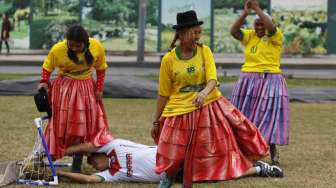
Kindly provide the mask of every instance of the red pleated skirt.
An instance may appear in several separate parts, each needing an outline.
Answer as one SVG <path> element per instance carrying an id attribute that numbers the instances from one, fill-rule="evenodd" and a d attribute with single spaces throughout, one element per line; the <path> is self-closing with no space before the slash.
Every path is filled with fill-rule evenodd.
<path id="1" fill-rule="evenodd" d="M 163 118 L 161 121 L 161 133 L 159 138 L 157 138 L 158 144 L 158 150 L 156 158 L 156 173 L 168 172 L 168 174 L 172 174 L 176 173 L 183 168 L 184 178 L 184 184 L 188 185 L 193 182 L 227 180 L 238 178 L 252 166 L 251 161 L 260 159 L 268 155 L 268 146 L 256 126 L 252 123 L 224 97 L 218 98 L 218 100 L 190 113 L 173 117 Z"/>
<path id="2" fill-rule="evenodd" d="M 50 95 L 52 110 L 52 116 L 45 130 L 45 135 L 49 150 L 54 159 L 58 159 L 62 157 L 66 148 L 80 143 L 89 142 L 98 147 L 108 143 L 113 138 L 109 131 L 109 126 L 102 101 L 97 102 L 95 98 L 95 83 L 92 78 L 85 80 L 76 80 L 65 77 L 59 77 L 52 82 L 49 95 Z"/>

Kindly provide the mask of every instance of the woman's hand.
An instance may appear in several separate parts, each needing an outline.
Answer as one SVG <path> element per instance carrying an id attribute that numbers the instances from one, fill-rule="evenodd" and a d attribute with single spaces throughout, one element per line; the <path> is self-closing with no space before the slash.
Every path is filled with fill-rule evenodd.
<path id="1" fill-rule="evenodd" d="M 95 91 L 95 93 L 96 101 L 100 101 L 101 100 L 103 95 L 103 91 L 97 91 L 99 90 Z"/>
<path id="2" fill-rule="evenodd" d="M 160 122 L 159 121 L 155 121 L 154 120 L 153 125 L 151 129 L 151 136 L 153 139 L 154 141 L 159 135 L 157 134 L 161 134 L 159 132 L 160 126 Z"/>
<path id="3" fill-rule="evenodd" d="M 250 3 L 250 8 L 254 10 L 258 9 L 259 7 L 260 9 L 259 4 L 257 0 L 248 0 Z"/>
<path id="4" fill-rule="evenodd" d="M 195 98 L 193 99 L 192 103 L 196 105 L 196 107 L 201 107 L 203 104 L 207 96 L 204 92 L 199 92 Z"/>
<path id="5" fill-rule="evenodd" d="M 244 9 L 245 14 L 249 14 L 251 10 L 251 0 L 247 0 L 246 2 L 245 0 Z"/>
<path id="6" fill-rule="evenodd" d="M 40 83 L 39 82 L 37 89 L 37 90 L 41 90 L 42 88 L 46 89 L 44 90 L 48 92 L 48 84 L 44 82 Z"/>

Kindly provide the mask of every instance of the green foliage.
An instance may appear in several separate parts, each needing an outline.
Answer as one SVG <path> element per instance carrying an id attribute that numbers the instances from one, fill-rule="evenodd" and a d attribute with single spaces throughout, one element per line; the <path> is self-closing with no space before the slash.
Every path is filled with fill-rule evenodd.
<path id="1" fill-rule="evenodd" d="M 125 25 L 125 24 L 129 19 L 130 15 L 130 11 L 134 11 L 134 9 L 129 9 L 135 4 L 128 1 L 120 0 L 99 0 L 101 1 L 96 1 L 95 5 L 92 10 L 90 14 L 92 18 L 101 21 L 112 21 L 116 24 L 121 24 Z M 133 22 L 134 24 L 134 19 Z"/>
<path id="2" fill-rule="evenodd" d="M 6 13 L 12 8 L 12 4 L 10 2 L 4 1 L 6 2 L 0 2 L 0 12 L 1 14 Z"/>
<path id="3" fill-rule="evenodd" d="M 232 37 L 229 31 L 231 26 L 235 20 L 239 16 L 233 11 L 235 10 L 231 9 L 224 8 L 222 9 L 217 9 L 215 10 L 214 23 L 215 27 L 214 28 L 214 51 L 217 53 L 234 53 L 241 52 L 243 51 L 242 46 L 239 42 Z"/>
<path id="4" fill-rule="evenodd" d="M 77 20 L 76 19 L 66 18 L 63 20 L 54 20 L 48 24 L 44 30 L 44 34 L 43 37 L 44 38 L 42 46 L 43 49 L 50 49 L 53 45 L 62 40 L 65 38 L 65 33 L 68 27 L 73 24 L 77 22 Z"/>
<path id="5" fill-rule="evenodd" d="M 63 2 L 67 11 L 71 13 L 71 15 L 75 15 L 79 13 L 78 12 L 80 9 L 79 5 L 80 5 L 78 0 L 63 0 Z"/>
<path id="6" fill-rule="evenodd" d="M 158 20 L 158 0 L 147 0 L 147 18 L 146 22 L 152 25 L 152 26 L 155 25 L 156 27 Z"/>
<path id="7" fill-rule="evenodd" d="M 37 15 L 43 15 L 45 16 L 52 15 L 54 16 L 61 12 L 62 15 L 79 15 L 79 0 L 32 0 L 32 4 L 34 8 L 36 16 Z"/>
<path id="8" fill-rule="evenodd" d="M 230 8 L 239 9 L 243 9 L 245 0 L 213 0 L 215 9 Z M 259 4 L 262 7 L 260 8 L 266 9 L 268 5 L 268 0 L 258 0 Z"/>
<path id="9" fill-rule="evenodd" d="M 272 10 L 272 16 L 275 21 L 279 26 L 283 32 L 284 37 L 283 48 L 283 52 L 289 54 L 326 54 L 326 44 L 325 42 L 326 38 L 326 32 L 319 28 L 301 28 L 302 24 L 306 21 L 310 21 L 313 23 L 322 23 L 326 21 L 326 12 L 320 11 L 296 11 Z M 229 32 L 230 28 L 233 23 L 238 17 L 239 13 L 238 14 L 231 8 L 224 8 L 222 9 L 215 9 L 215 15 L 214 17 L 215 21 L 214 36 L 215 34 L 214 47 L 214 51 L 217 53 L 239 53 L 243 51 L 242 45 L 231 36 Z M 248 16 L 247 20 L 251 28 L 253 23 L 252 16 Z"/>
<path id="10" fill-rule="evenodd" d="M 27 8 L 25 7 L 29 6 L 30 0 L 14 0 L 13 2 L 12 0 L 13 6 L 13 7 L 22 9 L 23 8 Z"/>
<path id="11" fill-rule="evenodd" d="M 307 28 L 303 27 L 305 22 L 316 23 L 325 23 L 327 19 L 326 17 L 327 13 L 323 11 L 315 11 L 311 10 L 307 11 L 300 11 L 278 10 L 272 10 L 272 16 L 276 22 L 282 30 L 284 35 L 284 40 L 283 47 L 284 53 L 295 54 L 326 54 L 326 32 L 323 32 L 323 29 L 319 27 Z"/>
<path id="12" fill-rule="evenodd" d="M 45 45 L 46 48 L 50 48 L 53 43 L 57 42 L 50 38 L 51 34 L 51 32 L 55 31 L 54 28 L 50 30 L 46 29 L 48 28 L 52 28 L 51 24 L 52 25 L 55 24 L 59 24 L 59 25 L 72 23 L 76 21 L 78 17 L 64 16 L 51 16 L 43 17 L 45 16 L 38 17 L 36 16 L 31 24 L 31 31 L 30 44 L 31 49 L 41 49 Z M 57 36 L 54 36 L 59 39 L 58 37 L 60 33 L 57 33 Z M 61 29 L 65 27 L 59 26 L 61 27 Z M 52 41 L 51 43 L 49 42 Z"/>
<path id="13" fill-rule="evenodd" d="M 138 19 L 138 12 L 139 0 L 132 1 L 116 0 L 100 0 L 95 3 L 92 11 L 90 14 L 91 18 L 99 21 L 108 22 L 116 24 L 120 26 L 132 26 L 136 27 Z M 147 23 L 153 25 L 157 25 L 157 12 L 158 0 L 147 0 Z"/>
<path id="14" fill-rule="evenodd" d="M 109 28 L 109 27 L 103 24 L 103 23 L 96 20 L 90 19 L 86 19 L 82 21 L 82 25 L 89 31 L 91 35 L 94 34 L 95 34 L 100 31 L 103 31 Z"/>

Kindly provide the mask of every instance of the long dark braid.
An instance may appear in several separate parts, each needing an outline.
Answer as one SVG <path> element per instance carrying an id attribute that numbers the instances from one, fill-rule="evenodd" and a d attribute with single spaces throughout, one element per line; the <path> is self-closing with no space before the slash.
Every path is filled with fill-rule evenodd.
<path id="1" fill-rule="evenodd" d="M 170 51 L 174 48 L 176 47 L 176 43 L 178 39 L 178 33 L 177 32 L 179 31 L 176 31 L 172 42 L 171 42 L 169 51 Z"/>
<path id="2" fill-rule="evenodd" d="M 86 62 L 90 65 L 93 63 L 93 57 L 89 49 L 89 44 L 90 46 L 89 40 L 89 36 L 86 30 L 81 26 L 77 24 L 73 25 L 67 30 L 66 37 L 67 41 L 70 41 L 81 42 L 85 44 L 85 47 L 83 51 Z M 79 63 L 78 56 L 77 58 L 76 52 L 75 52 L 69 48 L 68 49 L 67 53 L 69 58 L 77 64 Z"/>
<path id="3" fill-rule="evenodd" d="M 180 34 L 187 31 L 189 29 L 187 28 L 182 28 L 184 29 L 180 29 L 176 30 L 173 40 L 170 45 L 170 47 L 169 51 L 170 51 L 174 48 L 176 47 L 176 43 L 179 38 L 179 32 Z M 198 46 L 202 47 L 204 45 L 201 43 L 197 43 Z"/>

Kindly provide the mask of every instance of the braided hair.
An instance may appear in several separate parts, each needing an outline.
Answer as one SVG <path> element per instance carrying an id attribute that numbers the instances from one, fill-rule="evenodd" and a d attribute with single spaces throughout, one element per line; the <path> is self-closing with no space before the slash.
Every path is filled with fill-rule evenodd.
<path id="1" fill-rule="evenodd" d="M 90 65 L 93 63 L 93 57 L 89 49 L 89 44 L 90 46 L 89 40 L 89 36 L 88 32 L 80 25 L 76 24 L 74 25 L 73 25 L 67 30 L 66 37 L 67 41 L 73 41 L 86 44 L 83 50 L 83 51 L 86 62 Z M 74 63 L 79 64 L 79 61 L 75 51 L 74 51 L 69 48 L 68 48 L 67 52 L 68 56 Z"/>
<path id="2" fill-rule="evenodd" d="M 179 41 L 179 36 L 181 33 L 185 33 L 190 27 L 187 28 L 177 29 L 176 29 L 174 37 L 170 45 L 169 51 L 170 51 L 174 48 L 176 47 L 176 43 L 178 39 Z M 202 43 L 197 43 L 198 46 L 202 47 Z"/>
<path id="3" fill-rule="evenodd" d="M 176 30 L 172 43 L 171 41 L 169 52 L 170 51 L 174 48 L 176 47 L 176 43 L 179 37 L 178 38 L 178 34 Z"/>

